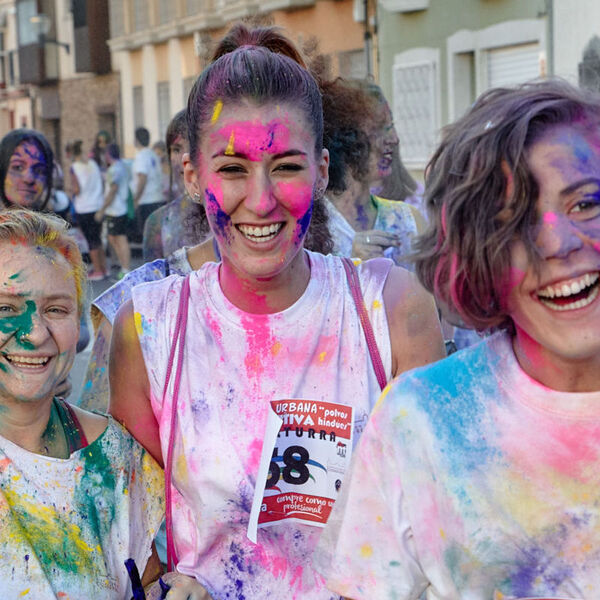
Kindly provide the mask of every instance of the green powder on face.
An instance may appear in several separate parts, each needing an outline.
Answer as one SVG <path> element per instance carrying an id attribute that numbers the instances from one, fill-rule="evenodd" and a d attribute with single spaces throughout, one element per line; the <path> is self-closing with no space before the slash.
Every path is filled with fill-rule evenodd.
<path id="1" fill-rule="evenodd" d="M 0 318 L 0 333 L 7 334 L 17 333 L 17 343 L 23 348 L 27 350 L 32 350 L 36 347 L 30 342 L 21 338 L 30 334 L 33 328 L 33 321 L 32 317 L 36 310 L 36 304 L 32 301 L 28 299 L 25 303 L 25 311 L 17 315 L 4 317 Z"/>
<path id="2" fill-rule="evenodd" d="M 21 272 L 17 272 L 10 276 L 9 275 L 9 279 L 14 280 L 18 279 L 21 275 Z"/>

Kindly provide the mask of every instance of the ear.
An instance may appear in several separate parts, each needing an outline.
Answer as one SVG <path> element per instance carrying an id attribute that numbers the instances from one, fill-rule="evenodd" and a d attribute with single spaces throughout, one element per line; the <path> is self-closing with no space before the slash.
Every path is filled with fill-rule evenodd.
<path id="1" fill-rule="evenodd" d="M 328 171 L 330 159 L 328 150 L 324 148 L 322 152 L 320 160 L 317 166 L 317 170 L 316 189 L 326 190 L 328 185 L 329 178 Z"/>
<path id="2" fill-rule="evenodd" d="M 190 153 L 183 153 L 182 162 L 184 170 L 184 183 L 189 195 L 192 199 L 203 198 L 203 194 L 201 193 L 197 170 L 190 158 Z"/>

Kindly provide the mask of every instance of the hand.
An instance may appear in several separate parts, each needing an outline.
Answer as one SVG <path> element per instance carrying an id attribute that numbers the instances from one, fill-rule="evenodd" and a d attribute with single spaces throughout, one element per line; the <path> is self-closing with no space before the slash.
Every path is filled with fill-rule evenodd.
<path id="1" fill-rule="evenodd" d="M 396 234 L 386 232 L 378 230 L 370 230 L 366 231 L 360 231 L 355 233 L 352 249 L 352 257 L 360 258 L 365 260 L 383 255 L 384 250 L 391 246 L 397 246 L 400 242 L 400 237 Z"/>
<path id="2" fill-rule="evenodd" d="M 101 223 L 103 219 L 104 215 L 104 211 L 100 210 L 96 212 L 94 216 L 94 220 L 99 223 Z"/>
<path id="3" fill-rule="evenodd" d="M 54 391 L 54 396 L 63 398 L 67 398 L 70 394 L 72 390 L 72 385 L 69 378 L 67 377 L 57 384 Z"/>
<path id="4" fill-rule="evenodd" d="M 175 572 L 171 572 L 162 576 L 162 580 L 170 586 L 171 588 L 166 597 L 167 600 L 213 600 L 206 590 L 196 579 Z M 160 596 L 161 589 L 159 583 L 156 581 L 146 593 L 148 600 L 157 600 Z"/>

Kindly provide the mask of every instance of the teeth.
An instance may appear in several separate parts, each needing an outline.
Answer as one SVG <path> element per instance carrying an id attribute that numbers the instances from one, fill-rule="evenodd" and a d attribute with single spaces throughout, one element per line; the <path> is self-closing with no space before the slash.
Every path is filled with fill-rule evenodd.
<path id="1" fill-rule="evenodd" d="M 37 366 L 42 365 L 47 363 L 49 359 L 48 357 L 30 357 L 10 355 L 6 355 L 6 357 L 10 362 L 21 365 L 30 365 Z"/>
<path id="2" fill-rule="evenodd" d="M 537 295 L 542 298 L 566 297 L 572 295 L 577 294 L 587 287 L 589 287 L 597 281 L 599 277 L 599 273 L 592 273 L 594 274 L 587 273 L 578 280 L 569 284 L 564 284 L 555 287 L 549 286 L 537 292 Z"/>
<path id="3" fill-rule="evenodd" d="M 238 228 L 246 237 L 256 242 L 264 242 L 274 238 L 284 224 L 281 223 L 276 223 L 267 225 L 260 227 L 257 226 L 239 225 Z"/>
<path id="4" fill-rule="evenodd" d="M 596 298 L 600 292 L 600 288 L 596 287 L 591 292 L 587 297 L 574 302 L 567 305 L 559 305 L 540 297 L 540 301 L 546 306 L 551 309 L 557 311 L 563 311 L 574 310 L 582 308 L 592 303 Z"/>

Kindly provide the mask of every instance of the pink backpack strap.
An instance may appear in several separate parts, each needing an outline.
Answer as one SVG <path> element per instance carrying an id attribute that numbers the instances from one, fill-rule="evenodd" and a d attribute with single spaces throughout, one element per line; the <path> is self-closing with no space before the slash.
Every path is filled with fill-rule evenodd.
<path id="1" fill-rule="evenodd" d="M 183 360 L 190 290 L 189 275 L 184 278 L 181 290 L 173 340 L 171 345 L 167 368 L 166 377 L 163 393 L 163 407 L 164 407 L 176 352 L 178 347 L 177 360 L 175 371 L 171 409 L 168 447 L 165 465 L 165 496 L 167 548 L 167 563 L 169 571 L 173 571 L 178 561 L 176 556 L 173 538 L 172 503 L 171 485 L 177 406 Z"/>
<path id="2" fill-rule="evenodd" d="M 373 330 L 366 308 L 363 297 L 356 267 L 350 258 L 345 257 L 341 259 L 345 269 L 350 289 L 359 317 L 360 321 L 367 344 L 372 364 L 373 365 L 377 380 L 382 391 L 387 384 L 387 379 L 380 354 L 378 349 Z"/>

